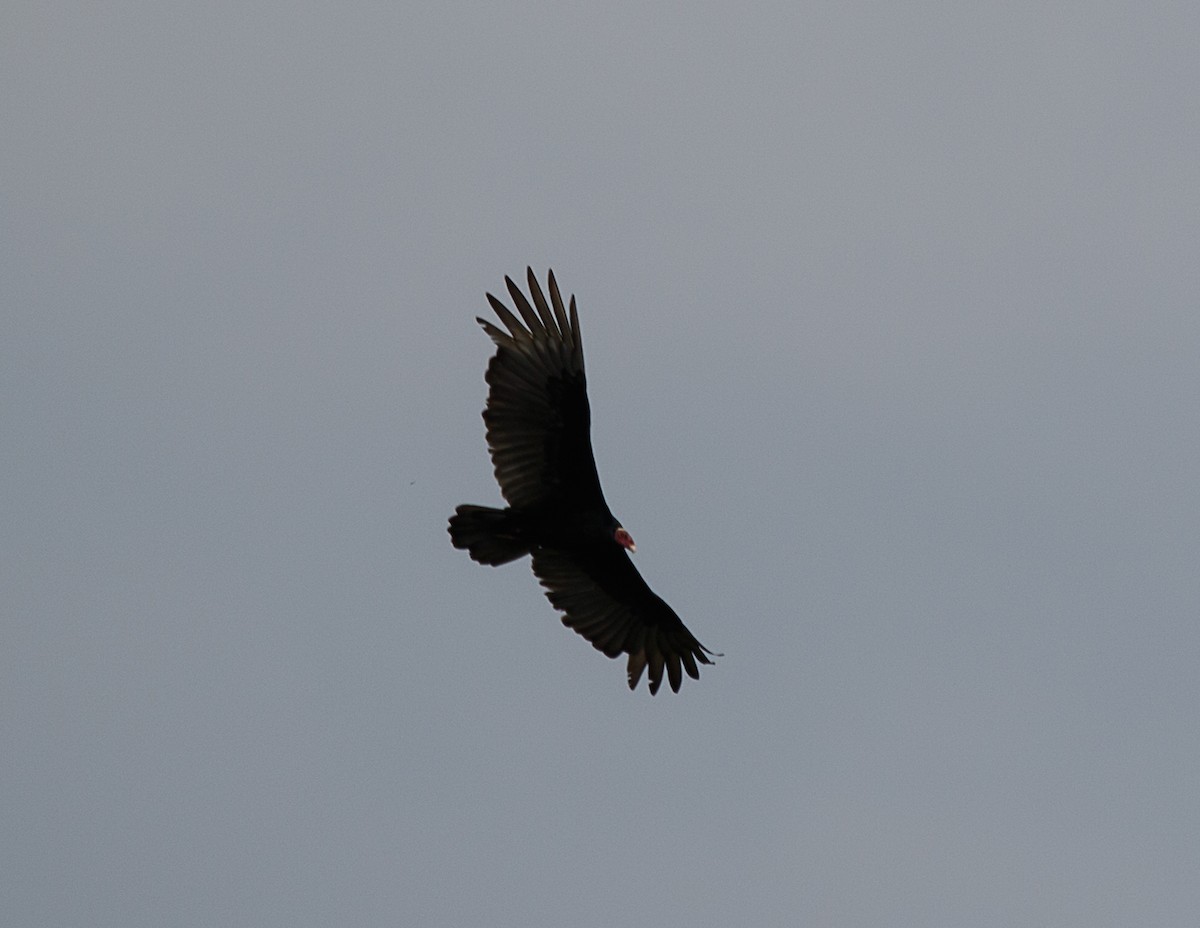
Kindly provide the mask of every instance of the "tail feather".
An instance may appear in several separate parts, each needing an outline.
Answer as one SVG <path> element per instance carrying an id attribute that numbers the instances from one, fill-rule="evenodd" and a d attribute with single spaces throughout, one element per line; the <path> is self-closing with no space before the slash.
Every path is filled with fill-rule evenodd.
<path id="1" fill-rule="evenodd" d="M 490 565 L 502 565 L 529 553 L 530 549 L 527 543 L 521 539 L 519 529 L 509 509 L 504 510 L 468 504 L 457 506 L 454 515 L 450 518 L 448 530 L 455 548 L 468 550 L 470 557 L 477 562 Z"/>

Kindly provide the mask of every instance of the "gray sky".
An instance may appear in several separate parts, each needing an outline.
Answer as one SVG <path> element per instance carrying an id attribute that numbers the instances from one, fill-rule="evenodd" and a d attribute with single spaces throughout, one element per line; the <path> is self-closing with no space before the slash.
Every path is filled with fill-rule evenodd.
<path id="1" fill-rule="evenodd" d="M 691 4 L 685 12 L 639 4 L 72 4 L 11 2 L 0 31 L 3 532 L 0 536 L 0 905 L 8 925 L 169 926 L 485 925 L 1182 926 L 1200 912 L 1200 156 L 1200 7 L 1193 3 Z M 457 502 L 497 503 L 480 417 L 489 344 L 472 319 L 529 262 L 578 296 L 587 352 L 598 464 L 610 504 L 638 541 L 637 567 L 721 660 L 678 694 L 628 693 L 621 668 L 561 626 L 526 565 L 485 570 L 449 546 L 444 520 Z"/>

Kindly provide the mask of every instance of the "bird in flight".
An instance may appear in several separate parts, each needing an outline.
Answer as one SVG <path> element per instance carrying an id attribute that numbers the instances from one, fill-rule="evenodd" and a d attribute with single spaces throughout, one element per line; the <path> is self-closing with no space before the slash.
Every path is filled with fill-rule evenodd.
<path id="1" fill-rule="evenodd" d="M 566 308 L 552 271 L 548 275 L 549 302 L 530 267 L 527 283 L 532 303 L 511 278 L 504 278 L 520 319 L 492 294 L 486 296 L 504 329 L 483 318 L 476 319 L 498 348 L 485 371 L 490 393 L 483 413 L 487 442 L 500 490 L 509 506 L 502 509 L 466 504 L 458 506 L 448 525 L 452 543 L 480 564 L 501 565 L 531 554 L 533 570 L 552 605 L 563 613 L 562 621 L 612 659 L 627 653 L 628 684 L 634 690 L 647 668 L 650 694 L 658 692 L 665 672 L 672 690 L 678 693 L 684 672 L 698 680 L 698 664 L 711 664 L 710 656 L 718 656 L 701 645 L 670 607 L 649 588 L 628 556 L 636 550 L 631 535 L 612 514 L 601 491 L 590 439 L 590 415 L 579 323 L 574 295 Z"/>

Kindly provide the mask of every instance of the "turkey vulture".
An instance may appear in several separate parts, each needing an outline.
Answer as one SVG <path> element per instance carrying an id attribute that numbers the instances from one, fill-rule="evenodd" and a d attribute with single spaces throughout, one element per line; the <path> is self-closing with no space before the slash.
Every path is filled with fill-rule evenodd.
<path id="1" fill-rule="evenodd" d="M 626 553 L 635 551 L 634 541 L 609 510 L 601 490 L 590 441 L 590 413 L 579 324 L 574 296 L 566 310 L 552 270 L 549 274 L 549 303 L 530 267 L 527 278 L 532 304 L 508 276 L 506 286 L 525 325 L 498 299 L 488 292 L 487 299 L 507 331 L 482 318 L 476 319 L 498 348 L 484 375 L 490 389 L 483 416 L 496 478 L 509 507 L 500 509 L 467 504 L 458 506 L 447 528 L 454 545 L 482 564 L 499 565 L 532 554 L 532 567 L 552 605 L 564 613 L 562 621 L 612 659 L 628 653 L 628 684 L 634 690 L 648 666 L 650 694 L 659 690 L 665 668 L 672 691 L 679 691 L 683 671 L 698 680 L 697 663 L 710 664 L 709 654 L 666 603 L 649 589 Z"/>

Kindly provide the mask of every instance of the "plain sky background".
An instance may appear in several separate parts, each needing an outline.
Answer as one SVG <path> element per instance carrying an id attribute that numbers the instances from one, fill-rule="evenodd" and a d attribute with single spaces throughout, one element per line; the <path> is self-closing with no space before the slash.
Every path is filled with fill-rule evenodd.
<path id="1" fill-rule="evenodd" d="M 8 2 L 0 32 L 0 277 L 3 486 L 0 541 L 0 914 L 5 925 L 104 928 L 183 926 L 1039 926 L 1194 926 L 1200 898 L 1200 4 L 1020 1 L 1013 3 L 84 3 Z M 637 567 L 706 645 L 727 655 L 676 694 L 626 690 L 623 668 L 562 627 L 525 563 L 485 570 L 449 545 L 444 522 L 457 502 L 499 502 L 480 421 L 490 344 L 473 319 L 529 263 L 578 296 L 588 360 L 597 462 L 610 504 L 638 541 Z"/>

